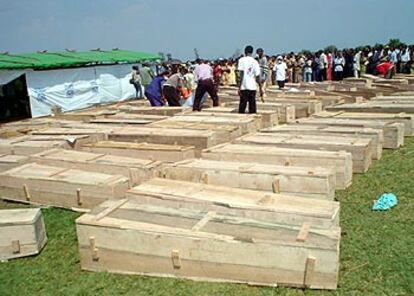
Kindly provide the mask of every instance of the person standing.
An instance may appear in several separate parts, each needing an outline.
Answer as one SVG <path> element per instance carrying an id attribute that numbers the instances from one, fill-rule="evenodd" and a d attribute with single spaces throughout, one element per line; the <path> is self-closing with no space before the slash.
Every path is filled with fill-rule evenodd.
<path id="1" fill-rule="evenodd" d="M 312 68 L 313 61 L 311 56 L 310 54 L 307 58 L 306 62 L 305 62 L 303 70 L 304 82 L 312 82 L 313 71 Z"/>
<path id="2" fill-rule="evenodd" d="M 338 52 L 337 56 L 334 59 L 334 76 L 336 81 L 342 81 L 343 79 L 344 72 L 345 60 L 342 54 L 342 52 Z"/>
<path id="3" fill-rule="evenodd" d="M 306 64 L 306 60 L 304 56 L 302 55 L 301 54 L 297 62 L 297 68 L 296 70 L 298 74 L 298 81 L 296 82 L 300 83 L 305 81 L 304 68 Z"/>
<path id="4" fill-rule="evenodd" d="M 395 67 L 394 62 L 393 64 L 388 56 L 385 61 L 381 63 L 376 66 L 376 70 L 379 75 L 383 75 L 385 79 L 391 79 L 395 74 Z"/>
<path id="5" fill-rule="evenodd" d="M 214 85 L 216 89 L 216 92 L 220 91 L 219 90 L 222 78 L 223 72 L 222 66 L 220 61 L 217 61 L 214 65 L 213 71 L 213 75 Z"/>
<path id="6" fill-rule="evenodd" d="M 155 76 L 149 65 L 150 64 L 144 63 L 140 71 L 142 81 L 142 85 L 144 88 L 144 92 L 149 85 Z"/>
<path id="7" fill-rule="evenodd" d="M 326 81 L 327 79 L 327 74 L 328 60 L 327 56 L 324 51 L 321 50 L 320 52 L 319 63 L 319 71 L 320 78 L 319 76 L 319 81 Z"/>
<path id="8" fill-rule="evenodd" d="M 236 76 L 236 67 L 234 61 L 232 61 L 229 66 L 229 85 L 234 86 L 232 85 L 237 85 Z"/>
<path id="9" fill-rule="evenodd" d="M 181 106 L 180 102 L 181 96 L 181 89 L 183 85 L 183 78 L 181 74 L 178 70 L 179 69 L 175 69 L 174 74 L 170 76 L 164 84 L 163 89 L 164 98 L 167 100 L 169 106 Z"/>
<path id="10" fill-rule="evenodd" d="M 260 77 L 262 89 L 261 88 L 261 93 L 263 93 L 263 98 L 266 94 L 266 87 L 269 74 L 269 70 L 267 57 L 264 55 L 264 51 L 262 48 L 258 48 L 260 49 L 257 49 L 256 53 L 258 57 L 258 61 L 260 68 Z"/>
<path id="11" fill-rule="evenodd" d="M 163 85 L 168 78 L 170 72 L 166 71 L 159 75 L 154 78 L 145 90 L 145 95 L 146 97 L 149 101 L 152 107 L 157 107 L 162 106 L 164 105 L 162 89 L 163 89 Z"/>
<path id="12" fill-rule="evenodd" d="M 408 47 L 404 47 L 401 53 L 401 69 L 402 73 L 409 74 L 411 73 L 410 64 L 411 59 L 410 55 L 410 51 Z"/>
<path id="13" fill-rule="evenodd" d="M 132 70 L 130 82 L 134 87 L 136 91 L 136 99 L 140 99 L 143 97 L 142 94 L 142 81 L 140 73 L 138 66 L 132 66 Z"/>
<path id="14" fill-rule="evenodd" d="M 245 56 L 239 59 L 238 65 L 238 69 L 240 77 L 238 83 L 239 94 L 240 98 L 239 107 L 239 113 L 244 114 L 248 103 L 249 113 L 257 113 L 256 100 L 257 83 L 259 86 L 260 96 L 263 97 L 261 81 L 260 73 L 261 75 L 260 67 L 259 63 L 252 57 L 253 51 L 253 47 L 249 45 L 245 47 Z"/>
<path id="15" fill-rule="evenodd" d="M 279 87 L 279 89 L 284 89 L 286 79 L 287 69 L 288 69 L 287 64 L 283 61 L 283 57 L 282 56 L 278 56 L 276 60 L 276 63 L 273 70 L 275 73 L 276 77 L 276 81 Z"/>
<path id="16" fill-rule="evenodd" d="M 331 81 L 333 77 L 332 73 L 333 67 L 333 56 L 331 52 L 328 52 L 327 57 L 327 80 Z"/>
<path id="17" fill-rule="evenodd" d="M 354 76 L 355 78 L 359 78 L 360 77 L 361 67 L 361 57 L 362 51 L 360 50 L 355 54 L 354 58 L 354 62 L 353 66 Z"/>
<path id="18" fill-rule="evenodd" d="M 207 91 L 213 101 L 213 106 L 219 106 L 219 98 L 217 94 L 217 91 L 214 84 L 213 77 L 213 71 L 212 67 L 199 58 L 197 64 L 194 71 L 195 79 L 197 82 L 197 86 L 195 94 L 193 107 L 193 111 L 201 111 L 201 101 Z"/>

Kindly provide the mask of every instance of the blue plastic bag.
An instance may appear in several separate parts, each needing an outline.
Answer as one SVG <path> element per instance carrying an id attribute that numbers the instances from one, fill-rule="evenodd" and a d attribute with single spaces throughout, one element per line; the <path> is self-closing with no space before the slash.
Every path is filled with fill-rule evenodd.
<path id="1" fill-rule="evenodd" d="M 379 199 L 375 201 L 373 206 L 372 209 L 372 210 L 381 211 L 389 210 L 390 209 L 398 204 L 398 200 L 395 194 L 391 193 L 384 193 Z"/>

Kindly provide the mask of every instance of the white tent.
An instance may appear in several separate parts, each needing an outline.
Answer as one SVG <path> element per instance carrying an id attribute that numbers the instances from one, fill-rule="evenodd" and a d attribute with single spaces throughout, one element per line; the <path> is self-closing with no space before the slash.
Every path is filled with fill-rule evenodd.
<path id="1" fill-rule="evenodd" d="M 34 71 L 36 70 L 0 70 L 0 85 L 6 84 L 22 75 L 25 75 L 31 110 L 32 117 L 37 117 L 51 114 L 51 109 L 54 105 L 60 107 L 64 112 L 83 108 L 101 103 L 115 102 L 135 97 L 135 87 L 129 83 L 132 64 L 116 64 L 114 65 L 99 65 L 88 67 Z"/>

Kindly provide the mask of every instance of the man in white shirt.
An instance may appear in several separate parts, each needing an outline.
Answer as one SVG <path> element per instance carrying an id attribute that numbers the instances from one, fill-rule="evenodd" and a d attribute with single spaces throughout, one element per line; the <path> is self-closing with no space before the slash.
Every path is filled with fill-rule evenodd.
<path id="1" fill-rule="evenodd" d="M 324 51 L 321 50 L 320 53 L 319 61 L 320 77 L 320 81 L 326 81 L 327 79 L 327 73 L 328 61 L 327 56 Z"/>
<path id="2" fill-rule="evenodd" d="M 286 77 L 287 66 L 285 62 L 283 61 L 283 57 L 278 55 L 276 63 L 273 70 L 276 74 L 276 80 L 279 87 L 279 89 L 283 89 L 285 85 Z"/>
<path id="3" fill-rule="evenodd" d="M 410 52 L 409 48 L 406 45 L 401 52 L 401 67 L 402 73 L 409 74 L 411 73 L 410 64 L 411 59 L 410 56 L 411 55 Z"/>
<path id="4" fill-rule="evenodd" d="M 359 79 L 361 67 L 361 58 L 362 52 L 360 49 L 355 55 L 354 57 L 353 64 L 354 77 Z"/>
<path id="5" fill-rule="evenodd" d="M 240 99 L 239 108 L 239 113 L 244 113 L 248 102 L 249 106 L 249 113 L 257 113 L 256 103 L 256 99 L 257 83 L 259 86 L 260 96 L 263 97 L 262 87 L 261 83 L 260 74 L 260 67 L 258 62 L 252 57 L 253 51 L 253 46 L 246 46 L 245 51 L 245 56 L 241 58 L 238 63 L 239 79 L 238 83 Z"/>

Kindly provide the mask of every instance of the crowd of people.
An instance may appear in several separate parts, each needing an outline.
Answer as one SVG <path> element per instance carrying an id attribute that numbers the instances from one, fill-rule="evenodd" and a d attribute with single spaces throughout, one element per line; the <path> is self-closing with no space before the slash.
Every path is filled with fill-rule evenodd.
<path id="1" fill-rule="evenodd" d="M 252 46 L 247 46 L 244 55 L 235 59 L 222 59 L 214 61 L 199 59 L 187 63 L 167 62 L 155 65 L 144 64 L 140 67 L 133 66 L 130 83 L 134 85 L 137 99 L 146 97 L 152 106 L 187 106 L 192 107 L 194 111 L 199 111 L 208 94 L 212 100 L 214 106 L 218 106 L 219 99 L 217 94 L 220 86 L 238 86 L 240 97 L 240 113 L 244 113 L 247 103 L 249 107 L 249 112 L 255 113 L 255 95 L 258 87 L 262 100 L 266 93 L 266 86 L 270 84 L 277 85 L 280 89 L 284 89 L 285 83 L 318 82 L 330 80 L 340 81 L 348 77 L 359 77 L 363 74 L 380 75 L 385 78 L 392 78 L 395 73 L 411 74 L 414 57 L 414 46 L 406 46 L 394 47 L 381 45 L 374 47 L 368 46 L 364 48 L 336 50 L 322 50 L 312 53 L 308 52 L 283 54 L 274 56 L 266 55 L 264 49 L 258 48 L 255 53 Z"/>

